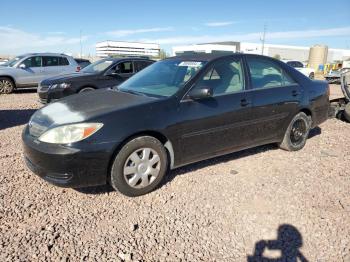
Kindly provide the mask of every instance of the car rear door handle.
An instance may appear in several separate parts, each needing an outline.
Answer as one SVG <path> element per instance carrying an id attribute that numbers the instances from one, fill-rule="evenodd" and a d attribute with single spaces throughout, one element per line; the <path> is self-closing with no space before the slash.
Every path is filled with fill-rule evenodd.
<path id="1" fill-rule="evenodd" d="M 250 103 L 245 99 L 241 99 L 241 103 L 240 103 L 242 107 L 245 107 L 249 105 Z"/>
<path id="2" fill-rule="evenodd" d="M 297 96 L 301 94 L 302 93 L 296 90 L 293 90 L 292 92 L 292 96 Z"/>

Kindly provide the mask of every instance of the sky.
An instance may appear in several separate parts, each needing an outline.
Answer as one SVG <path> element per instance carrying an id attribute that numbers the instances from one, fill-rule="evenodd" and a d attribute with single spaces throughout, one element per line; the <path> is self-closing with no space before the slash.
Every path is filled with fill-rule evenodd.
<path id="1" fill-rule="evenodd" d="M 160 44 L 163 49 L 171 53 L 171 46 L 219 41 L 239 41 L 259 43 L 266 24 L 266 43 L 306 46 L 317 44 L 325 44 L 332 48 L 342 48 L 350 49 L 350 0 L 344 0 L 308 0 L 295 0 L 285 1 L 267 0 L 263 1 L 205 0 L 179 0 L 173 1 L 150 0 L 128 1 L 111 0 L 102 1 L 82 0 L 38 1 L 13 0 L 0 2 L 0 55 L 8 54 L 15 55 L 27 52 L 61 52 L 73 54 L 79 54 L 81 40 L 83 53 L 94 55 L 96 42 L 107 40 L 134 41 L 142 41 Z"/>

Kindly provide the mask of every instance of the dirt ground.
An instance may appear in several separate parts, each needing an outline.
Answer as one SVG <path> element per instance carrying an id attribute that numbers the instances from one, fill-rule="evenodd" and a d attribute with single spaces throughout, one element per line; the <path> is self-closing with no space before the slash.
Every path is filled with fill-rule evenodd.
<path id="1" fill-rule="evenodd" d="M 33 174 L 27 169 L 22 160 L 21 133 L 31 114 L 41 106 L 36 100 L 36 92 L 21 92 L 0 97 L 0 261 L 268 261 L 261 257 L 282 258 L 278 261 L 295 261 L 302 258 L 312 261 L 350 261 L 350 124 L 334 119 L 329 120 L 313 130 L 304 149 L 297 152 L 286 152 L 273 145 L 264 146 L 191 165 L 170 172 L 162 186 L 154 192 L 138 198 L 127 198 L 113 191 L 107 186 L 77 190 L 60 188 L 50 185 Z"/>

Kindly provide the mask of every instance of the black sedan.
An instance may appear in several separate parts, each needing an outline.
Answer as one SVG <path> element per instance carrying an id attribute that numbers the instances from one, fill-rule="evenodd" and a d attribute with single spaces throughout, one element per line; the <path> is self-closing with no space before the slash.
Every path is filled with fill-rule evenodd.
<path id="1" fill-rule="evenodd" d="M 63 75 L 47 79 L 41 82 L 37 90 L 39 98 L 42 103 L 49 103 L 70 95 L 102 88 L 116 86 L 154 62 L 153 60 L 141 58 L 105 58 L 87 66 L 78 73 L 74 73 L 66 75 Z"/>
<path id="2" fill-rule="evenodd" d="M 304 148 L 310 129 L 327 120 L 329 103 L 327 82 L 310 80 L 298 71 L 277 60 L 268 57 L 253 55 L 235 54 L 230 56 L 210 55 L 198 55 L 170 58 L 153 64 L 123 83 L 117 88 L 105 89 L 70 97 L 47 106 L 37 111 L 23 131 L 23 137 L 26 163 L 32 171 L 51 183 L 66 187 L 83 187 L 110 183 L 113 188 L 128 196 L 138 196 L 154 190 L 161 181 L 168 170 L 191 163 L 236 151 L 269 143 L 276 143 L 282 148 L 291 152 Z"/>

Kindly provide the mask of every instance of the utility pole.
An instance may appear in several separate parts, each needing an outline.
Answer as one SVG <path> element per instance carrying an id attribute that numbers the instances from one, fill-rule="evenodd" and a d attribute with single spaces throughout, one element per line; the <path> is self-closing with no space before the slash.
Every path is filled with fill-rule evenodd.
<path id="1" fill-rule="evenodd" d="M 80 58 L 82 58 L 82 31 L 80 28 Z"/>
<path id="2" fill-rule="evenodd" d="M 265 40 L 266 34 L 267 26 L 268 25 L 264 24 L 264 29 L 263 34 L 261 39 L 262 45 L 262 49 L 261 54 L 263 55 L 264 54 Z"/>

